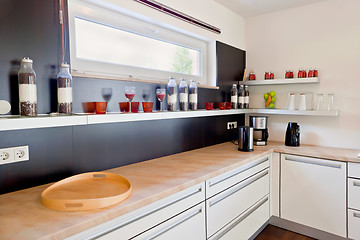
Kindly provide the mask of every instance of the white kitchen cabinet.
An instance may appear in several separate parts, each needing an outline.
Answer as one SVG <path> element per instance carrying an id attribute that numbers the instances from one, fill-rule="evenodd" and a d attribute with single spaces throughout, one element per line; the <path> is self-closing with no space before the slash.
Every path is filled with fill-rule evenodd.
<path id="1" fill-rule="evenodd" d="M 269 194 L 269 170 L 268 168 L 252 176 L 206 200 L 207 236 L 210 237 L 237 217 L 243 213 L 261 199 Z M 267 214 L 267 219 L 270 217 Z"/>
<path id="2" fill-rule="evenodd" d="M 167 221 L 132 239 L 137 240 L 150 240 L 154 239 L 159 240 L 182 240 L 187 239 L 206 240 L 205 217 L 205 203 L 201 203 L 172 218 Z"/>
<path id="3" fill-rule="evenodd" d="M 264 198 L 260 200 L 248 209 L 242 214 L 229 223 L 226 227 L 221 230 L 211 237 L 209 240 L 219 240 L 217 239 L 226 240 L 247 240 L 268 221 L 269 217 L 269 196 L 265 196 Z"/>
<path id="4" fill-rule="evenodd" d="M 281 184 L 280 203 L 281 201 L 280 212 L 281 218 L 321 230 L 343 237 L 347 238 L 346 229 L 346 222 L 347 218 L 346 209 L 346 163 L 315 158 L 297 156 L 293 155 L 281 154 Z"/>
<path id="5" fill-rule="evenodd" d="M 354 210 L 352 209 L 348 209 L 348 237 L 349 239 L 360 240 L 360 211 Z"/>
<path id="6" fill-rule="evenodd" d="M 360 179 L 348 178 L 348 207 L 354 209 L 360 210 Z M 359 226 L 360 228 L 360 225 Z"/>
<path id="7" fill-rule="evenodd" d="M 79 239 L 94 239 L 109 240 L 130 239 L 158 225 L 163 222 L 168 220 L 180 213 L 204 201 L 205 199 L 205 184 L 201 183 L 170 196 L 148 205 L 129 213 L 104 223 L 80 233 L 67 238 L 67 240 Z M 205 228 L 205 219 L 203 219 L 203 224 Z"/>
<path id="8" fill-rule="evenodd" d="M 348 238 L 351 239 L 360 240 L 360 164 L 356 163 L 349 163 L 348 166 Z"/>
<path id="9" fill-rule="evenodd" d="M 228 188 L 234 185 L 256 173 L 269 167 L 270 155 L 262 157 L 240 167 L 225 173 L 206 181 L 206 198 L 211 197 Z"/>

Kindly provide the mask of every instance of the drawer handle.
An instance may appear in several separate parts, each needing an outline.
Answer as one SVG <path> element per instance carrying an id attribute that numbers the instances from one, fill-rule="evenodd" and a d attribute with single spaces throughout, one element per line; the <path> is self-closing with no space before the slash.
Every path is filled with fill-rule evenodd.
<path id="1" fill-rule="evenodd" d="M 209 187 L 211 187 L 222 182 L 239 174 L 243 172 L 248 170 L 249 169 L 262 163 L 267 161 L 269 157 L 268 156 L 264 156 L 266 157 L 261 158 L 258 160 L 250 164 L 245 168 L 240 170 L 241 171 L 234 172 L 234 173 L 223 178 L 211 181 L 209 181 Z"/>
<path id="2" fill-rule="evenodd" d="M 333 168 L 337 168 L 341 169 L 342 167 L 342 165 L 341 164 L 329 163 L 325 163 L 321 160 L 312 159 L 308 159 L 303 157 L 291 156 L 285 156 L 285 160 L 297 162 L 311 164 L 321 166 L 329 167 Z"/>
<path id="3" fill-rule="evenodd" d="M 169 206 L 187 198 L 198 193 L 203 191 L 203 187 L 198 187 L 185 195 L 173 200 L 172 201 L 159 206 L 143 213 L 134 218 L 132 218 L 126 221 L 121 221 L 121 224 L 117 223 L 119 222 L 114 222 L 111 227 L 107 227 L 104 231 L 95 236 L 93 236 L 89 239 L 95 239 L 97 238 L 105 235 L 120 228 L 130 224 L 138 220 L 154 213 Z"/>
<path id="4" fill-rule="evenodd" d="M 223 195 L 209 202 L 209 207 L 211 207 L 216 204 L 230 196 L 242 189 L 246 187 L 259 179 L 267 175 L 268 175 L 268 170 L 265 171 L 254 176 L 246 180 L 242 183 L 240 183 L 240 185 L 236 187 L 234 187 L 234 189 Z"/>
<path id="5" fill-rule="evenodd" d="M 353 186 L 360 187 L 360 182 L 354 181 L 353 182 Z"/>
<path id="6" fill-rule="evenodd" d="M 246 213 L 234 222 L 228 227 L 221 232 L 216 236 L 212 239 L 214 240 L 217 240 L 224 236 L 227 233 L 236 226 L 260 207 L 266 202 L 268 201 L 268 196 L 267 196 L 261 200 L 248 210 L 247 211 Z"/>
<path id="7" fill-rule="evenodd" d="M 191 212 L 187 215 L 175 222 L 162 229 L 156 233 L 155 233 L 149 237 L 144 238 L 145 240 L 149 240 L 154 239 L 158 237 L 166 232 L 171 229 L 185 222 L 198 214 L 202 212 L 202 207 L 198 208 L 200 209 L 195 209 L 195 210 Z"/>
<path id="8" fill-rule="evenodd" d="M 353 216 L 353 217 L 360 218 L 360 214 L 359 213 L 355 213 L 354 211 Z"/>

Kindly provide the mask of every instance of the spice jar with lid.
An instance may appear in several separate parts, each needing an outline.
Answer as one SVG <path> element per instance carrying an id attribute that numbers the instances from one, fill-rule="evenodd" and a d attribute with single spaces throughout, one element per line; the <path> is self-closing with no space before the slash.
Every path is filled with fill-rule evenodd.
<path id="1" fill-rule="evenodd" d="M 168 107 L 168 111 L 176 111 L 177 109 L 177 96 L 178 90 L 176 82 L 174 77 L 170 77 L 169 80 L 167 87 L 167 97 Z"/>
<path id="2" fill-rule="evenodd" d="M 186 82 L 186 80 L 181 78 L 180 80 L 179 91 L 179 97 L 180 111 L 187 111 L 188 109 L 188 86 Z"/>
<path id="3" fill-rule="evenodd" d="M 192 110 L 197 110 L 198 108 L 198 88 L 195 80 L 190 80 L 189 91 L 189 109 Z"/>
<path id="4" fill-rule="evenodd" d="M 19 91 L 19 98 L 20 116 L 37 116 L 37 95 L 36 76 L 35 72 L 32 67 L 33 61 L 26 57 L 21 60 L 21 65 L 20 69 L 18 73 Z"/>
<path id="5" fill-rule="evenodd" d="M 57 85 L 58 107 L 58 113 L 68 115 L 72 114 L 73 109 L 72 82 L 72 77 L 69 71 L 69 65 L 63 62 L 60 66 L 60 71 L 57 76 Z"/>

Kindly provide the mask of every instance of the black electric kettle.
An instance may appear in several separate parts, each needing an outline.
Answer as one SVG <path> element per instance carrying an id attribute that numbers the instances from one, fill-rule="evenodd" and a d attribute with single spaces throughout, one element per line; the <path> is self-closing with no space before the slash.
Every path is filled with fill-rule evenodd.
<path id="1" fill-rule="evenodd" d="M 300 146 L 300 126 L 295 122 L 289 122 L 287 127 L 285 139 L 285 145 L 288 146 Z"/>
<path id="2" fill-rule="evenodd" d="M 239 129 L 238 148 L 239 152 L 240 151 L 250 152 L 253 151 L 253 135 L 254 129 L 253 127 L 245 126 L 240 126 Z"/>

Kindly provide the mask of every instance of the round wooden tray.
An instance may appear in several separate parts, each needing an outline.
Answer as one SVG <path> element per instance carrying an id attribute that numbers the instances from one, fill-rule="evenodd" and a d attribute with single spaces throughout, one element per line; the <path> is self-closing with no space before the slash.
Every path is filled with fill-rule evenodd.
<path id="1" fill-rule="evenodd" d="M 60 181 L 52 185 L 43 191 L 41 195 L 41 203 L 48 208 L 63 211 L 83 211 L 97 209 L 106 207 L 120 202 L 128 197 L 131 193 L 131 184 L 127 179 L 117 174 L 105 172 L 90 172 L 73 176 Z"/>

